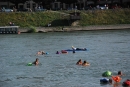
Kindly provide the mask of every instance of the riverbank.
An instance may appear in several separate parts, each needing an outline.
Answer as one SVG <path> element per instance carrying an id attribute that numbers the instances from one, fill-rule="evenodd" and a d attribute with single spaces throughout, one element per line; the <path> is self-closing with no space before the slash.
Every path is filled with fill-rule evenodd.
<path id="1" fill-rule="evenodd" d="M 67 11 L 69 10 L 54 11 L 48 10 L 50 11 L 36 12 L 19 12 L 3 13 L 5 12 L 0 13 L 0 26 L 5 26 L 9 25 L 10 22 L 15 23 L 13 24 L 19 26 L 23 28 L 27 27 L 45 27 L 45 28 L 49 25 L 47 24 L 51 24 L 51 27 L 56 27 L 69 26 L 67 27 L 74 26 L 82 26 L 82 27 L 94 25 L 108 25 L 125 24 L 130 24 L 130 9 L 110 9 L 106 10 L 78 10 L 76 11 L 78 16 L 75 16 L 74 14 L 75 10 Z M 75 18 L 73 20 L 73 16 L 77 18 Z M 80 20 L 77 20 L 78 19 Z"/>
<path id="2" fill-rule="evenodd" d="M 130 24 L 117 24 L 115 25 L 94 25 L 82 27 L 83 26 L 75 27 L 36 27 L 36 32 L 62 32 L 77 31 L 81 31 L 96 30 L 109 30 L 124 29 L 130 29 Z M 19 31 L 22 33 L 24 33 L 29 32 L 27 31 L 31 29 L 27 28 L 19 28 Z"/>

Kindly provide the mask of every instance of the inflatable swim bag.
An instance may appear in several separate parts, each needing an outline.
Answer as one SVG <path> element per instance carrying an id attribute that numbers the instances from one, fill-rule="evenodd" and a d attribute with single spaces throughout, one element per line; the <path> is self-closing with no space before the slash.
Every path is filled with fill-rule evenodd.
<path id="1" fill-rule="evenodd" d="M 128 79 L 122 83 L 122 86 L 125 87 L 130 87 L 130 80 Z"/>
<path id="2" fill-rule="evenodd" d="M 112 72 L 108 71 L 105 72 L 101 75 L 104 77 L 108 77 L 112 75 Z"/>
<path id="3" fill-rule="evenodd" d="M 103 79 L 100 79 L 100 83 L 105 84 L 109 83 L 109 79 L 105 78 L 101 78 Z"/>
<path id="4" fill-rule="evenodd" d="M 46 53 L 47 56 L 49 53 Z"/>
<path id="5" fill-rule="evenodd" d="M 28 63 L 27 66 L 32 66 L 32 63 Z"/>
<path id="6" fill-rule="evenodd" d="M 112 76 L 112 79 L 116 82 L 120 82 L 121 80 L 122 79 L 118 76 Z"/>

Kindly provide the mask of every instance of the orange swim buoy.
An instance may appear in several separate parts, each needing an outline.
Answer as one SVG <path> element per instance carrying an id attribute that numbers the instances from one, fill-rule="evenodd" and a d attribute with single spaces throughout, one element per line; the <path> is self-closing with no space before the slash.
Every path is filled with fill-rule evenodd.
<path id="1" fill-rule="evenodd" d="M 112 76 L 112 79 L 116 82 L 120 82 L 121 80 L 122 79 L 118 76 Z"/>

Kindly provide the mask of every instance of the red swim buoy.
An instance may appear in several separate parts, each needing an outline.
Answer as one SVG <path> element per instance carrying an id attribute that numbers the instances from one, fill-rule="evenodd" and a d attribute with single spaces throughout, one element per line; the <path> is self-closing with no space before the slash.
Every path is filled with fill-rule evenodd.
<path id="1" fill-rule="evenodd" d="M 122 85 L 124 86 L 122 87 L 130 87 L 130 80 L 128 79 L 125 81 L 124 81 Z"/>

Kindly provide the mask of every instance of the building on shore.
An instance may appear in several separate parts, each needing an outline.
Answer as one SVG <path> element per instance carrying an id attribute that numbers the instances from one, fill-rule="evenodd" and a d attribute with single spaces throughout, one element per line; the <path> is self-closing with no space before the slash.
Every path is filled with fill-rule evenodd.
<path id="1" fill-rule="evenodd" d="M 48 9 L 49 11 L 49 9 L 56 10 L 63 10 L 61 9 L 66 10 L 70 10 L 77 9 L 81 10 L 89 7 L 96 7 L 96 5 L 106 5 L 106 4 L 110 6 L 110 7 L 115 6 L 121 6 L 125 8 L 129 8 L 130 6 L 130 0 L 95 0 L 95 3 L 94 0 L 78 0 L 77 2 L 69 4 L 58 2 L 60 1 L 54 0 L 55 1 L 51 2 L 51 4 L 46 5 L 50 7 L 48 8 L 44 6 L 44 8 Z M 37 7 L 38 8 L 43 9 L 43 4 L 41 4 L 37 3 L 32 0 L 27 0 L 26 2 L 22 3 L 18 3 L 18 5 L 16 8 L 15 4 L 9 1 L 5 0 L 5 1 L 3 0 L 1 1 L 0 2 L 0 8 L 3 9 L 3 8 L 8 9 L 6 8 L 14 9 L 14 8 L 18 10 L 21 9 L 25 9 L 29 11 L 32 10 L 30 11 L 35 11 Z M 42 1 L 41 3 L 43 3 Z"/>

